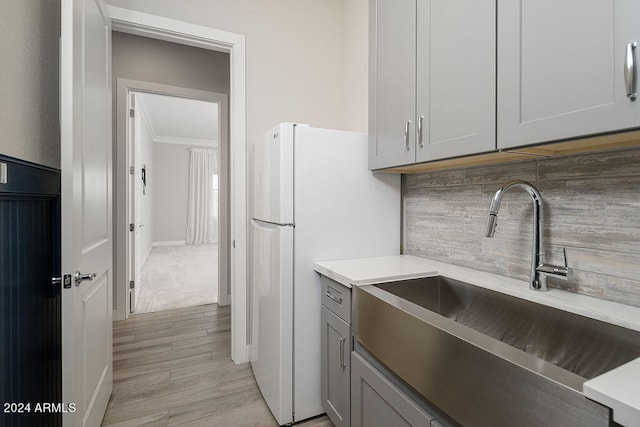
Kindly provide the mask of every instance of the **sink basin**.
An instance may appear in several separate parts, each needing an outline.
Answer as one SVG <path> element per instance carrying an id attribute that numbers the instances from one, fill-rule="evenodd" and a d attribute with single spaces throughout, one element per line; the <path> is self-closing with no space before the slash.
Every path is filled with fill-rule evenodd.
<path id="1" fill-rule="evenodd" d="M 375 286 L 438 314 L 576 374 L 586 379 L 590 379 L 630 361 L 640 357 L 640 333 L 493 291 L 441 276 L 394 283 L 388 283 Z"/>
<path id="2" fill-rule="evenodd" d="M 583 382 L 640 356 L 640 333 L 444 277 L 433 277 L 358 287 L 354 289 L 354 334 L 358 344 L 424 398 L 462 425 L 522 425 L 609 426 L 611 410 L 581 395 Z"/>

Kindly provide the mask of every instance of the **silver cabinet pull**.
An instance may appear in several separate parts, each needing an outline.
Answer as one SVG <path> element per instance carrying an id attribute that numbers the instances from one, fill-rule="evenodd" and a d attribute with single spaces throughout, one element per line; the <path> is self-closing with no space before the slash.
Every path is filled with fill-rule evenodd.
<path id="1" fill-rule="evenodd" d="M 335 296 L 328 291 L 327 290 L 326 295 L 327 297 L 336 303 L 340 305 L 341 305 L 343 300 L 341 297 L 339 298 Z"/>
<path id="2" fill-rule="evenodd" d="M 424 116 L 421 115 L 418 120 L 417 129 L 417 138 L 419 145 L 420 149 L 424 147 L 423 138 L 423 124 Z"/>
<path id="3" fill-rule="evenodd" d="M 83 274 L 79 271 L 74 272 L 74 277 L 75 285 L 79 287 L 80 283 L 86 280 L 91 281 L 96 277 L 96 273 L 84 274 Z"/>
<path id="4" fill-rule="evenodd" d="M 404 134 L 406 150 L 408 151 L 412 150 L 411 149 L 409 138 L 409 129 L 411 122 L 411 120 L 407 120 L 405 123 Z"/>
<path id="5" fill-rule="evenodd" d="M 626 51 L 624 67 L 624 74 L 627 96 L 631 101 L 635 100 L 637 96 L 636 87 L 636 79 L 635 64 L 634 51 L 637 46 L 637 42 L 631 42 L 626 44 Z"/>
<path id="6" fill-rule="evenodd" d="M 339 350 L 340 352 L 340 366 L 343 370 L 347 366 L 345 362 L 344 350 L 346 339 L 345 337 L 341 337 L 340 340 Z"/>
<path id="7" fill-rule="evenodd" d="M 62 284 L 62 277 L 52 277 L 51 280 L 51 284 L 54 286 L 58 286 Z"/>

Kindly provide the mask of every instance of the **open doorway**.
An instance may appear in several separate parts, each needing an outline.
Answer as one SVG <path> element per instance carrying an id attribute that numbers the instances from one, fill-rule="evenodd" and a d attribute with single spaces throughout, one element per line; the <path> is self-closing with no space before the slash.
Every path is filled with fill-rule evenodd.
<path id="1" fill-rule="evenodd" d="M 142 81 L 117 78 L 116 114 L 118 139 L 117 156 L 126 167 L 118 168 L 118 179 L 121 183 L 118 194 L 118 214 L 127 225 L 121 236 L 118 252 L 122 257 L 123 286 L 118 294 L 125 297 L 126 314 L 165 310 L 216 302 L 222 306 L 230 303 L 229 287 L 230 229 L 229 130 L 228 95 Z M 210 233 L 202 239 L 194 239 L 187 244 L 187 228 L 189 213 L 189 171 L 192 155 L 200 151 L 208 152 L 214 159 L 208 183 L 208 212 L 215 215 L 208 220 Z M 215 247 L 205 248 L 199 244 L 213 244 L 215 239 Z M 202 234 L 202 227 L 194 229 Z"/>
<path id="2" fill-rule="evenodd" d="M 222 148 L 227 146 L 226 95 L 214 94 L 218 101 L 211 101 L 158 93 L 128 90 L 129 107 L 127 149 L 130 157 L 129 184 L 129 205 L 130 223 L 128 267 L 130 312 L 139 314 L 215 303 L 226 300 L 218 277 L 226 277 L 226 271 L 220 271 L 220 214 L 227 211 L 227 203 L 221 204 L 220 178 L 222 171 Z M 226 214 L 221 218 L 226 224 Z"/>
<path id="3" fill-rule="evenodd" d="M 231 358 L 236 364 L 248 361 L 246 288 L 247 238 L 246 177 L 246 78 L 245 39 L 242 35 L 112 6 L 108 6 L 113 34 L 118 32 L 200 48 L 229 54 L 228 68 L 230 73 L 229 110 L 229 144 L 227 156 L 228 181 L 223 184 L 221 173 L 220 191 L 227 188 L 229 204 L 227 236 L 222 235 L 226 228 L 220 227 L 220 244 L 227 242 L 227 301 L 221 304 L 231 304 Z M 115 266 L 123 266 L 127 249 L 125 244 L 128 231 L 127 220 L 127 211 L 120 207 L 127 202 L 119 198 L 126 188 L 125 178 L 115 173 L 114 190 L 117 200 L 114 204 L 114 252 Z M 114 101 L 114 115 L 117 127 L 117 139 L 114 151 L 114 171 L 128 169 L 126 156 L 121 147 L 126 136 L 120 129 L 124 128 L 125 116 L 116 114 L 115 110 L 124 104 L 126 109 L 127 80 L 140 78 L 128 75 L 117 79 L 117 95 Z M 126 319 L 128 307 L 128 293 L 125 268 L 117 268 L 114 277 L 114 319 Z M 166 92 L 161 84 L 157 84 L 156 92 Z"/>

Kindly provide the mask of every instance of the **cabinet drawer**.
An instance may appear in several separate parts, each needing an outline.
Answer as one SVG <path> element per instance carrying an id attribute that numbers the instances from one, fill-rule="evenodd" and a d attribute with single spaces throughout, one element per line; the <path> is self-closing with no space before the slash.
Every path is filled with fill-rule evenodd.
<path id="1" fill-rule="evenodd" d="M 321 276 L 322 292 L 322 304 L 347 323 L 351 324 L 351 289 L 344 286 L 324 276 Z"/>
<path id="2" fill-rule="evenodd" d="M 398 426 L 417 427 L 435 426 L 439 424 L 433 424 L 434 418 L 368 362 L 357 353 L 352 351 L 351 362 L 351 427 L 379 427 Z"/>

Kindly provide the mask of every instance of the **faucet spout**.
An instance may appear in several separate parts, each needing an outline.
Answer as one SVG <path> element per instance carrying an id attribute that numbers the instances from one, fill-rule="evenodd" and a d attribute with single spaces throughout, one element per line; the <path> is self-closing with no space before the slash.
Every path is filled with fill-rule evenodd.
<path id="1" fill-rule="evenodd" d="M 534 224 L 534 230 L 532 250 L 532 257 L 530 279 L 530 289 L 545 291 L 547 290 L 546 281 L 540 277 L 537 267 L 544 264 L 543 239 L 544 228 L 543 219 L 543 208 L 541 195 L 537 189 L 529 182 L 522 180 L 514 180 L 506 183 L 497 190 L 491 202 L 486 232 L 486 237 L 494 237 L 499 212 L 502 199 L 507 192 L 514 188 L 520 188 L 526 191 L 531 197 L 533 202 Z"/>
<path id="2" fill-rule="evenodd" d="M 490 213 L 489 215 L 485 236 L 490 238 L 494 237 L 495 233 L 495 230 L 497 226 L 497 213 Z"/>

